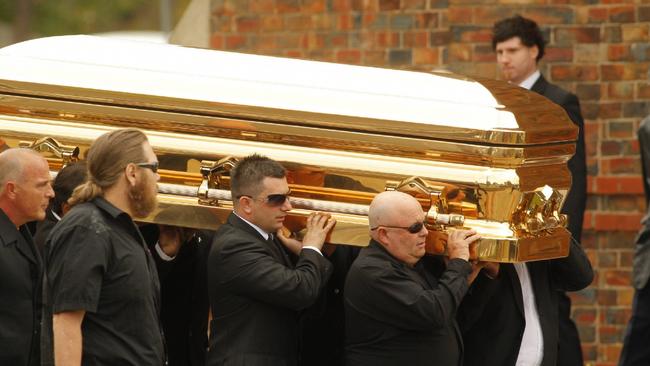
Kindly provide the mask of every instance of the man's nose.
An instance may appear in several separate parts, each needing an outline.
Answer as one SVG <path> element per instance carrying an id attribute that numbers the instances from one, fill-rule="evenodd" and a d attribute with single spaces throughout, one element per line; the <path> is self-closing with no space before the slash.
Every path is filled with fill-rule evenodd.
<path id="1" fill-rule="evenodd" d="M 282 209 L 285 211 L 289 211 L 293 208 L 292 207 L 289 196 L 287 198 L 283 204 Z"/>

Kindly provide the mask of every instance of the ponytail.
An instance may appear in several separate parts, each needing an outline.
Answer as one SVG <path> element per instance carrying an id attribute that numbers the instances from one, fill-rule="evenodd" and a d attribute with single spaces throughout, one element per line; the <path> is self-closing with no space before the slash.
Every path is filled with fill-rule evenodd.
<path id="1" fill-rule="evenodd" d="M 87 202 L 99 196 L 103 196 L 103 189 L 91 180 L 89 180 L 75 188 L 71 196 L 68 201 L 68 203 L 71 207 L 82 203 Z"/>

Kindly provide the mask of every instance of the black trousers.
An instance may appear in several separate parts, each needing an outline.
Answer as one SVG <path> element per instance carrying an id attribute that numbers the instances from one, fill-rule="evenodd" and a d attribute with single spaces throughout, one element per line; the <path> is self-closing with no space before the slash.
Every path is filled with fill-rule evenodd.
<path id="1" fill-rule="evenodd" d="M 619 366 L 645 366 L 650 365 L 650 348 L 649 344 L 650 338 L 650 284 L 648 284 L 641 290 L 636 289 L 633 303 L 632 316 L 628 324 L 624 340 L 624 344 L 619 362 Z"/>

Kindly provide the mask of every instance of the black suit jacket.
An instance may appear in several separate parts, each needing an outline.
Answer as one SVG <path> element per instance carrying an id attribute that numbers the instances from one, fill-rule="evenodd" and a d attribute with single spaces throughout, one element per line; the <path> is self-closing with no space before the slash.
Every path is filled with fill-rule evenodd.
<path id="1" fill-rule="evenodd" d="M 142 225 L 140 229 L 156 264 L 160 283 L 161 307 L 160 317 L 165 337 L 168 362 L 168 366 L 204 366 L 207 347 L 208 302 L 207 283 L 207 259 L 215 232 L 209 231 L 197 231 L 182 244 L 175 258 L 169 261 L 163 260 L 158 253 L 155 247 L 159 237 L 158 225 Z"/>
<path id="2" fill-rule="evenodd" d="M 472 352 L 466 352 L 464 366 L 514 366 L 518 355 L 525 325 L 522 292 L 517 273 L 512 264 L 501 264 L 498 277 L 492 280 L 480 273 L 459 308 L 458 318 L 466 348 Z M 588 259 L 578 243 L 572 240 L 569 256 L 565 258 L 527 263 L 543 336 L 544 346 L 543 366 L 555 366 L 557 361 L 558 327 L 558 291 L 577 291 L 589 285 L 593 278 L 593 272 Z"/>
<path id="3" fill-rule="evenodd" d="M 42 303 L 41 297 L 43 266 L 41 257 L 32 240 L 31 234 L 24 224 L 19 231 L 0 208 L 0 293 L 2 297 L 0 304 L 0 365 L 25 366 L 35 366 L 40 364 L 40 326 Z"/>
<path id="4" fill-rule="evenodd" d="M 208 260 L 208 291 L 212 315 L 207 366 L 292 366 L 297 364 L 298 354 L 298 312 L 313 304 L 331 273 L 331 265 L 322 255 L 311 249 L 303 249 L 294 265 L 280 243 L 267 241 L 252 227 L 232 213 L 225 224 L 220 227 L 215 236 Z"/>
<path id="5" fill-rule="evenodd" d="M 467 289 L 467 277 L 471 270 L 469 263 L 460 259 L 450 260 L 446 270 L 433 272 L 421 263 L 412 268 L 394 258 L 378 242 L 372 241 L 368 247 L 363 249 L 349 271 L 345 286 L 346 346 L 345 358 L 347 366 L 428 366 L 432 365 L 455 366 L 461 364 L 463 347 L 455 318 L 456 310 Z"/>

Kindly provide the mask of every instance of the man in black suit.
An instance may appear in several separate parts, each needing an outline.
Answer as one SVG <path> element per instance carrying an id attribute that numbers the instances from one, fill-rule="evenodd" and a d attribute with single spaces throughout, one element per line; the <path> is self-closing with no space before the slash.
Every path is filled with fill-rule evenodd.
<path id="1" fill-rule="evenodd" d="M 160 317 L 165 337 L 169 366 L 204 366 L 207 347 L 208 300 L 207 285 L 207 259 L 215 232 L 162 225 L 149 224 L 139 227 L 157 266 L 161 292 L 161 308 Z M 183 215 L 184 211 L 171 207 L 162 213 L 168 215 L 174 214 Z"/>
<path id="2" fill-rule="evenodd" d="M 459 322 L 468 351 L 463 364 L 467 366 L 513 366 L 519 364 L 548 366 L 563 365 L 582 366 L 582 357 L 577 329 L 570 319 L 570 301 L 562 291 L 577 291 L 589 285 L 593 278 L 593 272 L 588 259 L 577 241 L 572 240 L 568 258 L 527 263 L 502 264 L 494 281 L 481 273 L 470 289 L 459 309 Z M 586 196 L 586 177 L 583 124 L 577 97 L 547 82 L 538 70 L 537 63 L 543 56 L 545 43 L 539 27 L 534 21 L 518 16 L 495 23 L 494 27 L 493 46 L 497 54 L 497 60 L 505 79 L 513 83 L 540 93 L 563 107 L 571 119 L 579 128 L 576 153 L 568 163 L 573 178 L 570 192 L 561 212 L 569 214 L 569 230 L 575 239 L 579 241 Z"/>
<path id="3" fill-rule="evenodd" d="M 478 268 L 474 271 L 469 262 L 469 244 L 479 238 L 474 231 L 457 230 L 450 233 L 447 244 L 448 262 L 445 268 L 441 260 L 435 269 L 424 267 L 420 261 L 425 253 L 425 245 L 428 232 L 424 225 L 424 213 L 421 206 L 415 198 L 402 192 L 388 191 L 377 195 L 370 204 L 369 215 L 370 233 L 372 238 L 368 247 L 363 249 L 349 271 L 345 286 L 346 344 L 345 357 L 347 366 L 421 366 L 429 365 L 456 366 L 461 365 L 463 352 L 462 340 L 455 319 L 456 310 Z"/>
<path id="4" fill-rule="evenodd" d="M 251 155 L 241 160 L 231 171 L 231 190 L 234 207 L 233 212 L 217 232 L 208 259 L 208 289 L 211 314 L 209 349 L 206 364 L 210 366 L 295 366 L 298 361 L 298 312 L 310 306 L 317 298 L 331 273 L 331 265 L 320 252 L 326 236 L 336 221 L 323 214 L 311 214 L 307 220 L 307 231 L 302 242 L 285 237 L 280 230 L 288 211 L 292 208 L 288 198 L 289 192 L 285 169 L 278 163 L 260 155 Z"/>
<path id="5" fill-rule="evenodd" d="M 565 258 L 525 263 L 501 264 L 496 277 L 479 274 L 459 308 L 458 319 L 467 351 L 464 366 L 504 366 L 527 365 L 556 366 L 558 361 L 558 297 L 561 291 L 577 291 L 589 285 L 593 278 L 593 272 L 588 259 L 578 243 L 571 241 L 569 256 Z"/>
<path id="6" fill-rule="evenodd" d="M 642 165 L 644 189 L 648 211 L 642 220 L 642 226 L 637 236 L 633 266 L 633 284 L 635 291 L 633 303 L 632 316 L 627 327 L 623 348 L 619 362 L 619 366 L 641 366 L 650 364 L 650 349 L 647 344 L 650 337 L 650 115 L 641 122 L 638 132 Z"/>
<path id="7" fill-rule="evenodd" d="M 567 214 L 569 218 L 568 229 L 576 241 L 580 242 L 584 212 L 586 205 L 586 164 L 584 134 L 584 124 L 578 99 L 575 95 L 547 81 L 538 69 L 538 63 L 544 55 L 545 43 L 542 33 L 535 21 L 517 15 L 497 22 L 494 27 L 492 43 L 497 55 L 497 61 L 505 80 L 541 94 L 562 107 L 579 129 L 575 155 L 569 160 L 568 165 L 572 175 L 572 185 L 561 212 Z M 583 362 L 579 336 L 575 325 L 570 317 L 570 299 L 562 292 L 558 297 L 560 335 L 558 357 L 558 366 L 581 366 Z"/>
<path id="8" fill-rule="evenodd" d="M 40 366 L 40 327 L 42 304 L 41 292 L 42 288 L 43 262 L 40 255 L 25 224 L 32 221 L 45 219 L 45 210 L 49 201 L 54 195 L 47 161 L 36 152 L 26 149 L 10 149 L 0 153 L 0 293 L 3 299 L 0 308 L 0 365 L 25 366 Z"/>

